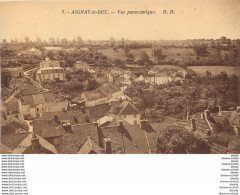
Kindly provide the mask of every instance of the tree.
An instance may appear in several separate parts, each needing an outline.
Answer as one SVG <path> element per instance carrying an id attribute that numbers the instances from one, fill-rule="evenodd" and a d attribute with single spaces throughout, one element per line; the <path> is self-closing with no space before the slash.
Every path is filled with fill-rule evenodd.
<path id="1" fill-rule="evenodd" d="M 12 77 L 9 71 L 2 71 L 1 74 L 1 83 L 6 87 L 10 86 L 9 85 L 10 80 L 11 82 Z"/>
<path id="2" fill-rule="evenodd" d="M 115 46 L 116 42 L 116 40 L 112 37 L 110 37 L 110 46 L 113 47 Z"/>
<path id="3" fill-rule="evenodd" d="M 159 48 L 155 48 L 157 49 L 154 49 L 153 53 L 154 51 L 154 57 L 158 58 L 156 59 L 159 60 L 164 60 L 164 59 L 166 56 L 162 54 L 162 50 Z"/>
<path id="4" fill-rule="evenodd" d="M 2 43 L 7 43 L 7 41 L 8 40 L 4 39 L 3 38 Z"/>
<path id="5" fill-rule="evenodd" d="M 169 126 L 171 127 L 167 127 L 167 129 L 161 132 L 157 138 L 155 143 L 154 144 L 154 149 L 155 153 L 172 154 L 205 154 L 210 153 L 210 145 L 203 139 L 197 135 L 192 132 L 187 130 L 182 127 L 178 126 Z"/>
<path id="6" fill-rule="evenodd" d="M 27 36 L 24 37 L 25 43 L 28 43 L 29 41 L 29 37 Z"/>
<path id="7" fill-rule="evenodd" d="M 140 62 L 138 62 L 142 65 L 147 65 L 148 66 L 150 61 L 149 58 L 148 53 L 147 55 L 146 51 L 142 51 L 140 59 Z"/>
<path id="8" fill-rule="evenodd" d="M 79 35 L 77 38 L 76 36 L 76 41 L 78 46 L 83 45 L 83 41 L 81 37 Z"/>
<path id="9" fill-rule="evenodd" d="M 194 45 L 193 48 L 194 51 L 196 52 L 197 56 L 206 56 L 204 55 L 208 54 L 207 47 L 206 45 Z"/>

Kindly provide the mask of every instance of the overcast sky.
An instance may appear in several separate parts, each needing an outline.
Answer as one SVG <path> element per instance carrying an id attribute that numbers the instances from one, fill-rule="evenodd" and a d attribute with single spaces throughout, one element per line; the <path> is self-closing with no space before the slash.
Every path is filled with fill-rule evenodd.
<path id="1" fill-rule="evenodd" d="M 166 0 L 128 0 L 124 1 L 120 0 L 90 0 L 92 1 L 63 2 L 0 2 L 0 33 L 1 39 L 5 38 L 8 40 L 11 38 L 23 39 L 27 35 L 31 40 L 35 40 L 37 36 L 47 40 L 51 37 L 56 38 L 64 38 L 73 39 L 80 35 L 84 40 L 105 40 L 112 36 L 116 39 L 125 38 L 137 40 L 158 40 L 162 39 L 169 40 L 175 40 L 199 38 L 218 38 L 225 36 L 233 39 L 240 38 L 240 0 L 181 0 L 176 1 Z M 69 11 L 81 9 L 107 9 L 117 13 L 118 10 L 154 10 L 158 14 L 152 15 L 120 15 L 116 14 L 100 15 L 80 15 L 62 14 L 62 10 Z M 175 14 L 162 15 L 162 10 L 174 10 Z"/>

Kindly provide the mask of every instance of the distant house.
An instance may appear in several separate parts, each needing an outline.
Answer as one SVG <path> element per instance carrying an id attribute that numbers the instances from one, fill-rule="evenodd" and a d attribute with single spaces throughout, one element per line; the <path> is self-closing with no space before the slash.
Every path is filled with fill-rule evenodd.
<path id="1" fill-rule="evenodd" d="M 55 67 L 60 67 L 60 65 L 59 61 L 55 60 L 51 60 L 48 58 L 46 58 L 46 59 L 40 62 L 40 68 L 44 68 Z"/>
<path id="2" fill-rule="evenodd" d="M 122 101 L 124 102 L 112 102 L 109 104 L 95 106 L 86 108 L 86 113 L 88 114 L 89 118 L 92 122 L 97 122 L 99 126 L 107 124 L 110 126 L 114 125 L 118 125 L 121 122 L 126 125 L 140 125 L 140 114 L 137 108 L 133 105 L 127 101 Z"/>
<path id="3" fill-rule="evenodd" d="M 22 113 L 25 117 L 36 118 L 41 116 L 43 112 L 49 112 L 50 108 L 52 108 L 53 105 L 51 104 L 54 104 L 54 109 L 58 111 L 62 111 L 65 109 L 67 109 L 67 102 L 63 101 L 64 102 L 56 102 L 55 98 L 53 94 L 49 92 L 45 92 L 47 93 L 41 93 L 32 95 L 28 95 L 20 97 L 19 100 L 18 100 L 20 113 Z"/>
<path id="4" fill-rule="evenodd" d="M 20 57 L 31 57 L 36 56 L 40 57 L 42 55 L 42 51 L 34 47 L 28 50 L 19 52 L 17 55 Z"/>
<path id="5" fill-rule="evenodd" d="M 99 105 L 111 102 L 112 101 L 116 101 L 126 99 L 126 97 L 122 91 L 118 86 L 114 85 L 104 85 L 92 91 L 86 91 L 81 94 L 82 101 L 86 103 L 85 104 L 86 107 Z"/>
<path id="6" fill-rule="evenodd" d="M 135 125 L 140 124 L 140 114 L 137 108 L 133 105 L 127 101 L 123 101 L 123 102 L 116 103 L 113 105 L 112 105 L 110 110 L 109 111 L 108 116 L 113 119 L 116 123 L 117 124 L 119 124 L 120 121 L 125 122 L 130 125 Z"/>
<path id="7" fill-rule="evenodd" d="M 23 76 L 23 72 L 24 72 L 22 67 L 14 67 L 10 68 L 2 68 L 2 71 L 9 71 L 12 77 L 14 78 L 18 77 L 22 77 Z"/>
<path id="8" fill-rule="evenodd" d="M 162 73 L 149 74 L 143 75 L 143 76 L 145 83 L 153 83 L 158 85 L 163 84 L 165 84 L 172 81 L 172 79 L 166 72 L 162 72 Z"/>
<path id="9" fill-rule="evenodd" d="M 59 52 L 63 50 L 61 47 L 44 47 L 46 55 L 48 52 L 52 52 L 52 54 L 57 55 L 59 55 Z"/>

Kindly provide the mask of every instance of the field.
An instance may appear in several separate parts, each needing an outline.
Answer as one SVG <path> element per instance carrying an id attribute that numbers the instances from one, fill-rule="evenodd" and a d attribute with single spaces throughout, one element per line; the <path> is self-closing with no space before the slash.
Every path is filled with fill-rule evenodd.
<path id="1" fill-rule="evenodd" d="M 188 66 L 187 68 L 191 69 L 197 73 L 197 74 L 202 76 L 206 75 L 206 72 L 207 70 L 210 71 L 213 76 L 218 75 L 216 74 L 221 74 L 219 73 L 223 71 L 225 72 L 226 70 L 227 75 L 232 76 L 234 74 L 238 76 L 240 76 L 240 67 L 236 67 L 220 66 Z"/>

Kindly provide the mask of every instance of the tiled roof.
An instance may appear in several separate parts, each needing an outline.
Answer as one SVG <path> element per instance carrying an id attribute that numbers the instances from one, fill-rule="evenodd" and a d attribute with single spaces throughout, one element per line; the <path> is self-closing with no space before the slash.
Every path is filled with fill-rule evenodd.
<path id="1" fill-rule="evenodd" d="M 41 137 L 35 134 L 34 136 L 33 133 L 30 133 L 13 151 L 12 153 L 15 154 L 25 154 L 30 153 L 28 154 L 35 153 L 50 153 L 57 154 L 57 151 L 55 147 L 50 143 Z M 40 147 L 36 150 L 35 148 L 31 148 L 32 144 L 33 135 L 34 137 L 38 139 Z"/>
<path id="2" fill-rule="evenodd" d="M 61 101 L 59 102 L 51 102 L 47 104 L 47 112 L 57 112 L 65 110 L 67 110 L 68 106 L 68 101 Z"/>
<path id="3" fill-rule="evenodd" d="M 12 153 L 12 150 L 6 146 L 1 143 L 0 146 L 0 153 L 3 154 L 8 154 Z"/>
<path id="4" fill-rule="evenodd" d="M 79 154 L 99 154 L 103 153 L 103 149 L 92 139 L 90 138 L 92 137 L 88 136 L 85 142 L 81 148 L 80 149 L 78 153 Z"/>
<path id="5" fill-rule="evenodd" d="M 117 102 L 113 104 L 111 104 L 111 108 L 109 112 L 111 113 L 124 115 L 128 115 L 139 114 L 139 113 L 136 107 L 127 101 L 122 101 L 124 102 L 120 103 Z"/>
<path id="6" fill-rule="evenodd" d="M 28 133 L 23 133 L 19 134 L 13 134 L 1 135 L 1 143 L 10 149 L 13 150 L 30 134 Z"/>
<path id="7" fill-rule="evenodd" d="M 119 86 L 113 85 L 107 84 L 109 85 L 104 85 L 92 91 L 88 91 L 84 92 L 87 98 L 91 100 L 94 100 L 106 97 L 111 94 L 122 90 L 118 87 Z"/>
<path id="8" fill-rule="evenodd" d="M 69 111 L 51 112 L 46 112 L 42 113 L 42 119 L 47 120 L 54 120 L 55 115 L 57 115 L 60 121 L 63 122 L 68 122 L 72 124 L 82 124 L 87 123 L 85 119 L 85 117 L 81 110 L 67 110 Z"/>
<path id="9" fill-rule="evenodd" d="M 18 113 L 19 113 L 19 107 L 18 100 L 15 98 L 14 98 L 8 102 L 7 105 L 7 112 L 14 112 L 14 111 Z"/>
<path id="10" fill-rule="evenodd" d="M 110 127 L 101 127 L 100 139 L 101 141 L 101 147 L 103 144 L 103 139 L 106 138 L 110 138 L 111 140 L 112 153 L 117 154 L 123 154 L 124 152 L 124 148 L 122 134 L 120 131 L 118 126 L 114 126 Z"/>
<path id="11" fill-rule="evenodd" d="M 105 97 L 107 96 L 98 89 L 92 91 L 88 91 L 84 92 L 84 93 L 89 100 L 93 100 L 100 99 Z"/>
<path id="12" fill-rule="evenodd" d="M 99 144 L 98 130 L 96 125 L 92 124 L 81 124 L 79 125 L 73 125 L 71 126 L 72 132 L 67 133 L 67 131 L 64 135 L 63 138 L 63 142 L 62 149 L 61 153 L 70 154 L 74 154 L 78 153 L 80 149 L 86 140 L 89 135 L 93 141 L 94 140 L 97 143 L 95 144 Z"/>
<path id="13" fill-rule="evenodd" d="M 44 104 L 45 104 L 45 99 L 43 95 L 41 94 L 35 94 L 37 95 L 32 95 L 35 105 Z"/>
<path id="14" fill-rule="evenodd" d="M 55 121 L 50 119 L 51 120 L 35 119 L 37 120 L 33 120 L 33 132 L 44 138 L 56 137 L 61 136 L 65 133 L 65 131 L 62 126 L 63 125 L 58 125 Z"/>
<path id="15" fill-rule="evenodd" d="M 144 130 L 141 129 L 139 125 L 127 125 L 122 127 L 118 126 L 106 127 L 101 127 L 101 139 L 103 143 L 103 138 L 110 138 L 112 143 L 112 153 L 116 153 L 137 154 L 145 154 L 149 153 L 149 150 L 147 141 L 147 137 L 144 131 Z"/>
<path id="16" fill-rule="evenodd" d="M 85 110 L 89 117 L 92 122 L 93 122 L 105 116 L 108 112 L 110 108 L 110 105 L 108 104 L 101 104 L 103 105 L 99 105 L 91 107 L 86 107 Z"/>
<path id="17" fill-rule="evenodd" d="M 235 111 L 234 110 L 229 118 L 229 120 L 232 124 L 236 125 L 239 125 L 240 123 L 240 112 Z"/>
<path id="18" fill-rule="evenodd" d="M 54 93 L 46 92 L 44 93 L 42 93 L 44 97 L 46 102 L 49 103 L 50 102 L 54 102 L 56 99 L 54 95 L 52 94 Z"/>
<path id="19" fill-rule="evenodd" d="M 31 108 L 34 108 L 35 106 L 34 100 L 32 95 L 29 95 L 21 97 L 22 103 L 24 105 L 30 105 Z"/>

